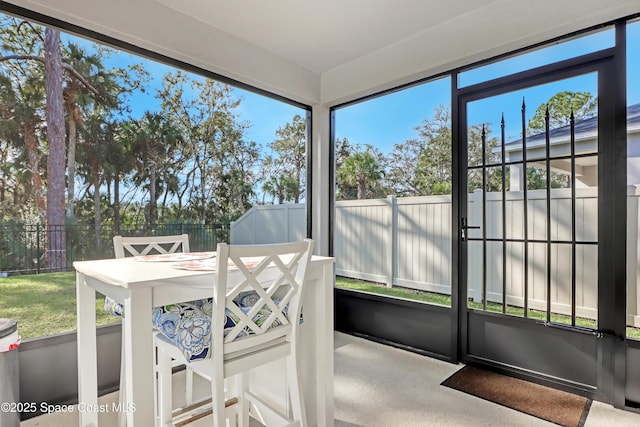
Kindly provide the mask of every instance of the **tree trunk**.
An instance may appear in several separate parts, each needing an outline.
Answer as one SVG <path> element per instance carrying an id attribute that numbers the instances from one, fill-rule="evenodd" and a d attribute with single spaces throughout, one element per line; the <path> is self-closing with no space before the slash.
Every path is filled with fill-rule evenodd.
<path id="1" fill-rule="evenodd" d="M 296 187 L 294 195 L 294 200 L 297 205 L 299 202 L 301 190 L 301 169 L 297 167 L 296 172 L 296 178 L 295 176 L 296 182 Z"/>
<path id="2" fill-rule="evenodd" d="M 7 185 L 7 181 L 4 173 L 2 173 L 2 177 L 0 180 L 0 201 L 4 206 Z M 7 161 L 7 157 L 6 153 L 3 152 L 2 157 L 2 164 L 5 164 Z"/>
<path id="3" fill-rule="evenodd" d="M 149 214 L 149 229 L 151 230 L 155 227 L 156 217 L 156 208 L 157 204 L 156 197 L 156 190 L 157 170 L 156 161 L 154 160 L 150 162 L 150 191 Z"/>
<path id="4" fill-rule="evenodd" d="M 33 194 L 34 194 L 38 217 L 43 223 L 46 218 L 46 206 L 42 178 L 39 163 L 39 142 L 36 133 L 35 125 L 29 124 L 25 124 L 23 127 L 23 134 L 25 146 L 27 154 L 27 168 L 31 175 L 31 183 Z"/>
<path id="5" fill-rule="evenodd" d="M 46 106 L 48 146 L 47 179 L 47 228 L 48 232 L 47 245 L 47 257 L 51 270 L 64 270 L 66 266 L 65 195 L 65 129 L 62 78 L 62 66 L 60 46 L 60 31 L 46 27 L 45 34 Z"/>
<path id="6" fill-rule="evenodd" d="M 70 217 L 74 217 L 75 187 L 75 180 L 76 164 L 75 159 L 77 136 L 76 138 L 77 127 L 75 119 L 74 119 L 70 111 L 69 124 L 69 143 L 67 153 L 67 193 L 66 216 Z"/>
<path id="7" fill-rule="evenodd" d="M 200 166 L 199 158 L 200 157 L 196 156 L 196 162 L 199 166 L 200 172 L 200 187 L 199 185 L 200 192 L 200 196 L 198 214 L 199 216 L 198 221 L 204 224 L 206 216 L 205 214 L 206 208 L 206 196 L 205 192 L 207 187 L 206 184 L 206 166 Z"/>
<path id="8" fill-rule="evenodd" d="M 113 194 L 114 200 L 113 207 L 114 219 L 113 217 L 114 229 L 114 233 L 119 236 L 120 233 L 120 224 L 121 220 L 120 215 L 120 202 L 119 181 L 120 183 L 119 176 L 119 172 L 114 173 L 114 183 Z"/>
<path id="9" fill-rule="evenodd" d="M 358 178 L 357 183 L 357 199 L 360 200 L 365 198 L 366 188 L 366 179 L 362 178 Z"/>
<path id="10" fill-rule="evenodd" d="M 96 248 L 99 253 L 102 244 L 101 235 L 101 212 L 100 189 L 100 175 L 99 160 L 96 155 L 92 155 L 90 160 L 92 168 L 92 177 L 94 189 L 94 223 L 95 239 Z"/>

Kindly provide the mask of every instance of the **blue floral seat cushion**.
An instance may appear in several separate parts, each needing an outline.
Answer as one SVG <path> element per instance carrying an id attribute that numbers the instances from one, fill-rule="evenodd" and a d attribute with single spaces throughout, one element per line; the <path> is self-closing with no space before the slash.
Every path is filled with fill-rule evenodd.
<path id="1" fill-rule="evenodd" d="M 153 328 L 157 330 L 177 346 L 189 361 L 207 358 L 211 344 L 211 332 L 212 298 L 189 303 L 172 304 L 153 308 L 152 319 Z"/>
<path id="2" fill-rule="evenodd" d="M 192 361 L 206 358 L 210 356 L 211 338 L 212 298 L 191 303 L 183 303 L 154 308 L 152 316 L 153 327 L 177 346 L 188 360 Z M 234 301 L 243 312 L 247 313 L 260 297 L 253 291 L 248 291 L 237 296 Z M 224 328 L 224 335 L 228 334 L 239 322 L 239 318 L 226 308 L 226 316 Z M 260 327 L 273 311 L 264 306 L 251 320 Z M 237 337 L 250 335 L 254 333 L 250 328 L 246 327 Z M 280 326 L 281 322 L 277 320 L 270 327 Z M 273 299 L 276 304 L 280 303 L 280 299 Z M 302 314 L 300 320 L 302 324 Z"/>
<path id="3" fill-rule="evenodd" d="M 185 342 L 185 345 L 193 348 L 192 352 L 195 352 L 203 357 L 194 357 L 194 359 L 206 357 L 210 344 L 210 339 L 208 344 L 197 337 L 210 335 L 210 329 L 211 307 L 212 299 L 203 299 L 193 301 L 168 305 L 160 307 L 154 307 L 152 313 L 152 324 L 153 328 L 159 331 L 177 345 L 176 338 L 176 329 L 185 330 L 183 342 L 186 338 L 186 340 L 196 341 L 196 345 L 191 346 L 190 342 Z M 118 302 L 110 297 L 106 297 L 104 307 L 105 311 L 115 317 L 124 318 L 125 313 L 123 304 Z"/>
<path id="4" fill-rule="evenodd" d="M 172 304 L 153 308 L 152 315 L 152 324 L 154 328 L 177 346 L 188 360 L 192 361 L 206 358 L 210 356 L 211 340 L 211 322 L 213 306 L 211 298 L 188 302 Z M 259 298 L 255 290 L 239 294 L 234 301 L 246 314 Z M 105 298 L 105 310 L 115 316 L 124 317 L 123 305 L 110 298 Z M 231 331 L 240 319 L 227 308 L 224 329 L 225 335 Z M 252 319 L 258 326 L 262 325 L 272 312 L 266 307 L 260 310 Z M 237 336 L 240 337 L 253 334 L 252 329 L 246 328 Z M 270 327 L 275 327 L 281 324 L 277 319 Z M 279 304 L 279 300 L 275 298 L 274 303 Z M 302 313 L 299 322 L 303 322 Z"/>
<path id="5" fill-rule="evenodd" d="M 124 306 L 120 303 L 110 297 L 106 296 L 105 299 L 104 308 L 107 313 L 115 317 L 122 318 L 124 317 Z"/>

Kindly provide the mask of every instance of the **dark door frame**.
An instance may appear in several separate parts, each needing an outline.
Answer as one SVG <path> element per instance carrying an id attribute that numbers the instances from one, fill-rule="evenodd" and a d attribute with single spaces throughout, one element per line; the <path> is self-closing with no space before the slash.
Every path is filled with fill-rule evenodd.
<path id="1" fill-rule="evenodd" d="M 501 87 L 509 85 L 512 90 L 591 71 L 599 71 L 599 75 L 609 74 L 614 77 L 598 83 L 601 105 L 610 104 L 611 108 L 598 110 L 599 119 L 605 124 L 600 130 L 601 138 L 607 138 L 608 148 L 598 155 L 601 174 L 599 204 L 610 208 L 606 216 L 599 216 L 598 239 L 601 245 L 607 244 L 606 251 L 609 257 L 600 257 L 599 283 L 608 282 L 606 286 L 599 286 L 598 297 L 603 306 L 599 311 L 598 326 L 601 337 L 596 341 L 591 340 L 590 332 L 569 337 L 575 342 L 587 344 L 590 353 L 596 353 L 600 361 L 609 367 L 592 382 L 600 385 L 601 395 L 588 390 L 583 394 L 591 394 L 594 399 L 611 403 L 620 408 L 640 408 L 640 357 L 640 341 L 625 340 L 626 322 L 620 314 L 626 312 L 625 298 L 626 288 L 626 192 L 626 21 L 616 22 L 616 45 L 611 48 L 464 88 L 457 88 L 458 76 L 464 69 L 454 70 L 443 74 L 451 77 L 452 169 L 452 206 L 451 229 L 452 243 L 451 262 L 452 298 L 451 307 L 438 307 L 415 302 L 398 303 L 387 298 L 350 290 L 336 289 L 336 329 L 453 362 L 476 362 L 464 358 L 462 336 L 467 333 L 462 310 L 466 310 L 466 290 L 458 289 L 465 278 L 458 268 L 461 264 L 460 223 L 461 212 L 460 205 L 461 152 L 460 141 L 460 100 L 488 96 L 506 91 Z M 542 330 L 529 319 L 514 318 L 517 327 L 528 332 L 539 333 L 563 345 L 573 345 L 565 339 L 568 331 L 553 327 Z M 562 384 L 550 382 L 547 378 L 513 370 L 509 374 L 562 388 Z M 494 327 L 504 316 L 490 316 L 480 313 L 479 319 Z M 344 105 L 331 107 L 331 139 L 335 139 L 335 111 Z M 433 334 L 424 334 L 424 323 L 439 334 L 437 342 L 432 339 Z M 331 170 L 329 184 L 332 189 L 335 171 Z M 603 194 L 603 188 L 614 189 Z M 334 241 L 330 233 L 330 245 Z M 564 387 L 579 392 L 576 388 Z"/>
<path id="2" fill-rule="evenodd" d="M 466 143 L 467 121 L 465 104 L 472 101 L 578 75 L 594 72 L 598 72 L 598 95 L 600 100 L 598 110 L 599 135 L 598 160 L 599 167 L 598 224 L 598 306 L 598 337 L 597 358 L 601 371 L 597 373 L 597 390 L 593 396 L 624 408 L 625 373 L 626 257 L 626 105 L 625 22 L 616 24 L 616 47 L 460 89 L 452 88 L 452 119 L 454 124 L 453 135 L 453 196 L 454 204 L 452 212 L 453 265 L 459 267 L 453 273 L 454 286 L 453 313 L 457 327 L 452 329 L 458 333 L 456 354 L 461 362 L 493 365 L 491 361 L 469 356 L 469 341 L 467 297 L 466 245 L 460 241 L 461 219 L 466 210 L 467 193 L 463 188 L 466 183 Z M 512 373 L 545 382 L 545 375 L 505 368 Z M 493 323 L 499 316 L 491 315 Z M 480 316 L 485 313 L 473 313 Z M 586 395 L 590 390 L 583 390 Z"/>

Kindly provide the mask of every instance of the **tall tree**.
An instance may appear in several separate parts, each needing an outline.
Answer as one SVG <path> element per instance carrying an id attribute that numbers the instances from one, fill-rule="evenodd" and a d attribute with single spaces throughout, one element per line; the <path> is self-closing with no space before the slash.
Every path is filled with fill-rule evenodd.
<path id="1" fill-rule="evenodd" d="M 79 134 L 81 138 L 79 157 L 81 167 L 79 171 L 93 187 L 93 215 L 96 243 L 96 247 L 100 247 L 102 243 L 101 239 L 102 217 L 101 188 L 107 176 L 113 173 L 112 168 L 123 168 L 126 161 L 120 156 L 121 148 L 117 141 L 118 123 L 108 118 L 104 113 L 100 114 L 96 112 L 88 117 L 85 124 Z M 114 218 L 114 227 L 119 228 L 119 218 Z"/>
<path id="2" fill-rule="evenodd" d="M 304 191 L 305 180 L 304 173 L 306 169 L 306 120 L 296 113 L 291 122 L 276 130 L 276 139 L 269 146 L 274 153 L 274 156 L 270 158 L 275 167 L 277 176 L 281 179 L 287 176 L 292 176 L 297 184 L 293 189 L 289 184 L 289 190 L 293 190 L 293 202 L 298 204 Z"/>
<path id="3" fill-rule="evenodd" d="M 422 124 L 414 129 L 418 132 L 418 137 L 407 141 L 401 144 L 395 144 L 390 156 L 390 170 L 389 177 L 390 183 L 397 195 L 419 195 L 448 194 L 451 190 L 451 121 L 449 108 L 443 105 L 435 107 L 433 117 L 423 120 Z"/>
<path id="4" fill-rule="evenodd" d="M 282 204 L 286 202 L 293 202 L 299 190 L 298 184 L 294 176 L 289 174 L 274 175 L 269 176 L 263 186 L 263 191 L 267 194 L 273 196 L 272 203 L 277 199 L 278 204 Z"/>
<path id="5" fill-rule="evenodd" d="M 414 195 L 428 195 L 451 194 L 452 186 L 452 159 L 451 155 L 452 145 L 450 112 L 447 106 L 440 105 L 435 108 L 433 116 L 425 120 L 417 127 L 418 137 L 395 145 L 390 155 L 390 166 L 389 178 L 390 184 L 397 194 L 405 196 Z M 469 165 L 479 165 L 482 160 L 483 148 L 482 138 L 484 129 L 486 163 L 491 164 L 499 161 L 499 154 L 494 152 L 499 140 L 492 135 L 490 126 L 486 124 L 475 124 L 469 126 L 468 133 L 467 159 Z M 496 191 L 500 188 L 501 182 L 500 171 L 495 168 L 490 168 L 487 172 L 486 183 L 488 191 Z M 482 188 L 482 169 L 470 169 L 468 176 L 468 183 L 469 189 Z"/>
<path id="6" fill-rule="evenodd" d="M 65 215 L 65 163 L 66 153 L 63 84 L 63 69 L 70 75 L 71 80 L 79 82 L 86 87 L 97 93 L 88 81 L 73 66 L 62 61 L 60 32 L 53 28 L 45 28 L 11 18 L 5 21 L 5 28 L 0 38 L 3 43 L 3 52 L 10 53 L 0 57 L 0 62 L 29 62 L 44 65 L 45 77 L 47 140 L 47 170 L 46 219 L 48 228 L 57 227 L 57 233 L 49 233 L 47 257 L 51 267 L 66 268 Z M 33 140 L 34 133 L 31 128 L 24 128 L 25 145 L 30 153 L 32 167 L 36 164 L 34 145 L 39 146 L 39 140 Z M 36 204 L 38 209 L 42 210 L 42 204 L 36 187 Z"/>
<path id="7" fill-rule="evenodd" d="M 77 74 L 65 73 L 63 93 L 64 104 L 68 117 L 69 132 L 68 137 L 67 162 L 67 192 L 66 215 L 72 218 L 74 214 L 73 210 L 75 195 L 76 158 L 77 132 L 84 124 L 84 113 L 83 109 L 98 102 L 107 107 L 116 108 L 117 100 L 115 93 L 117 86 L 111 73 L 105 70 L 99 55 L 95 54 L 89 54 L 83 49 L 73 43 L 68 43 L 64 50 L 64 56 L 67 64 L 75 70 Z M 77 76 L 78 74 L 82 76 L 82 81 Z"/>
<path id="8" fill-rule="evenodd" d="M 17 157 L 24 159 L 25 168 L 28 173 L 28 180 L 26 186 L 27 198 L 30 194 L 35 204 L 35 211 L 42 222 L 46 221 L 46 196 L 43 178 L 45 174 L 41 164 L 41 147 L 39 134 L 44 120 L 45 87 L 42 83 L 42 74 L 30 75 L 23 76 L 23 80 L 17 82 L 14 87 L 6 87 L 5 98 L 8 102 L 6 106 L 5 113 L 9 120 L 4 120 L 0 126 L 5 136 L 14 141 L 16 147 L 23 147 L 25 153 Z"/>
<path id="9" fill-rule="evenodd" d="M 340 175 L 340 171 L 341 171 L 347 158 L 354 152 L 354 148 L 346 136 L 345 138 L 336 138 L 334 145 L 335 157 L 335 169 L 336 173 L 335 182 L 335 196 L 336 200 L 351 200 L 356 198 L 357 190 L 355 186 L 348 183 L 343 180 Z"/>
<path id="10" fill-rule="evenodd" d="M 546 126 L 547 114 L 548 112 L 549 129 L 555 129 L 569 125 L 572 114 L 576 122 L 593 117 L 597 114 L 598 99 L 589 92 L 579 92 L 563 91 L 555 94 L 545 103 L 539 106 L 532 117 L 529 121 L 527 127 L 527 135 L 534 135 L 545 132 Z M 546 171 L 536 167 L 527 167 L 526 180 L 529 189 L 545 189 L 547 185 L 546 180 Z M 551 171 L 550 182 L 552 188 L 565 188 L 568 184 L 568 176 L 560 172 Z"/>
<path id="11" fill-rule="evenodd" d="M 46 194 L 44 177 L 46 173 L 41 164 L 41 154 L 44 150 L 40 143 L 41 133 L 45 116 L 45 93 L 43 61 L 43 42 L 42 29 L 11 17 L 4 17 L 2 23 L 3 31 L 0 31 L 0 39 L 2 46 L 0 53 L 1 74 L 5 77 L 3 83 L 3 116 L 7 118 L 0 125 L 5 135 L 10 137 L 21 152 L 18 158 L 22 160 L 26 170 L 28 179 L 25 184 L 26 200 L 30 202 L 25 210 L 35 212 L 42 223 L 46 220 Z M 32 57 L 40 58 L 39 62 L 31 61 Z"/>
<path id="12" fill-rule="evenodd" d="M 253 193 L 252 189 L 255 182 L 255 164 L 258 158 L 257 143 L 244 139 L 244 134 L 249 124 L 240 121 L 234 110 L 239 107 L 241 100 L 235 97 L 232 87 L 207 79 L 192 79 L 183 72 L 167 73 L 163 81 L 163 88 L 157 93 L 162 101 L 162 112 L 176 128 L 184 139 L 175 166 L 181 181 L 179 185 L 180 189 L 176 196 L 182 218 L 189 217 L 198 222 L 228 220 L 237 218 L 246 210 Z M 182 207 L 183 201 L 189 206 Z"/>
<path id="13" fill-rule="evenodd" d="M 468 145 L 467 150 L 468 164 L 477 166 L 482 165 L 483 159 L 483 133 L 484 135 L 484 161 L 486 165 L 497 164 L 500 160 L 500 153 L 495 150 L 499 143 L 498 138 L 492 134 L 492 130 L 489 123 L 471 125 L 468 130 Z M 485 184 L 484 191 L 490 192 L 499 191 L 502 185 L 501 168 L 486 168 Z M 470 192 L 476 189 L 483 189 L 483 168 L 476 168 L 474 169 L 469 169 L 467 187 Z"/>
<path id="14" fill-rule="evenodd" d="M 139 180 L 144 179 L 148 180 L 149 199 L 145 227 L 149 229 L 155 226 L 157 219 L 158 177 L 172 161 L 172 153 L 181 139 L 180 133 L 162 114 L 146 111 L 141 119 L 132 121 L 129 126 L 129 136 L 139 154 L 137 161 L 137 168 Z"/>
<path id="15" fill-rule="evenodd" d="M 383 169 L 372 152 L 374 150 L 369 149 L 365 151 L 357 151 L 346 158 L 341 168 L 337 173 L 339 179 L 351 185 L 355 185 L 357 192 L 357 199 L 364 199 L 376 195 L 375 189 L 379 182 L 383 176 Z"/>
<path id="16" fill-rule="evenodd" d="M 554 95 L 545 103 L 540 105 L 536 110 L 533 116 L 529 121 L 527 127 L 527 135 L 533 135 L 545 131 L 545 117 L 547 108 L 549 109 L 550 115 L 549 125 L 551 130 L 570 124 L 570 117 L 573 112 L 576 121 L 592 117 L 596 114 L 598 101 L 590 92 L 580 92 L 562 91 Z"/>
<path id="17" fill-rule="evenodd" d="M 49 265 L 56 269 L 66 269 L 66 243 L 64 202 L 65 186 L 65 133 L 64 110 L 62 88 L 62 65 L 60 47 L 60 34 L 58 30 L 51 28 L 45 28 L 45 45 L 46 97 L 48 154 L 47 171 L 47 225 L 49 229 L 47 244 Z M 56 232 L 51 233 L 53 226 Z"/>
<path id="18" fill-rule="evenodd" d="M 113 216 L 114 233 L 120 234 L 120 228 L 122 223 L 121 216 L 121 205 L 120 184 L 122 179 L 135 169 L 135 156 L 131 146 L 124 133 L 122 124 L 118 122 L 109 122 L 109 125 L 115 133 L 114 137 L 105 140 L 105 155 L 103 164 L 105 171 L 105 176 L 109 189 L 112 185 L 113 191 L 113 200 L 112 204 Z"/>

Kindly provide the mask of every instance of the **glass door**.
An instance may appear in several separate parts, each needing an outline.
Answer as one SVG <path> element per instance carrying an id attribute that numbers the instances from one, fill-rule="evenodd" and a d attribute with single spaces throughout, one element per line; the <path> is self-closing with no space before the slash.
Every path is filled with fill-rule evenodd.
<path id="1" fill-rule="evenodd" d="M 471 88 L 459 97 L 461 173 L 459 193 L 460 207 L 460 285 L 459 308 L 461 357 L 463 361 L 483 364 L 583 393 L 611 393 L 611 344 L 600 326 L 601 312 L 610 313 L 607 301 L 601 301 L 602 234 L 603 194 L 600 163 L 607 149 L 602 141 L 604 121 L 600 117 L 608 99 L 599 96 L 607 68 L 596 64 L 523 80 L 505 80 L 501 86 L 475 90 Z"/>
<path id="2" fill-rule="evenodd" d="M 464 229 L 468 250 L 467 278 L 467 305 L 470 309 L 494 312 L 517 317 L 528 318 L 551 325 L 560 325 L 588 330 L 597 330 L 598 200 L 598 159 L 597 72 L 478 100 L 467 103 L 467 199 Z"/>

